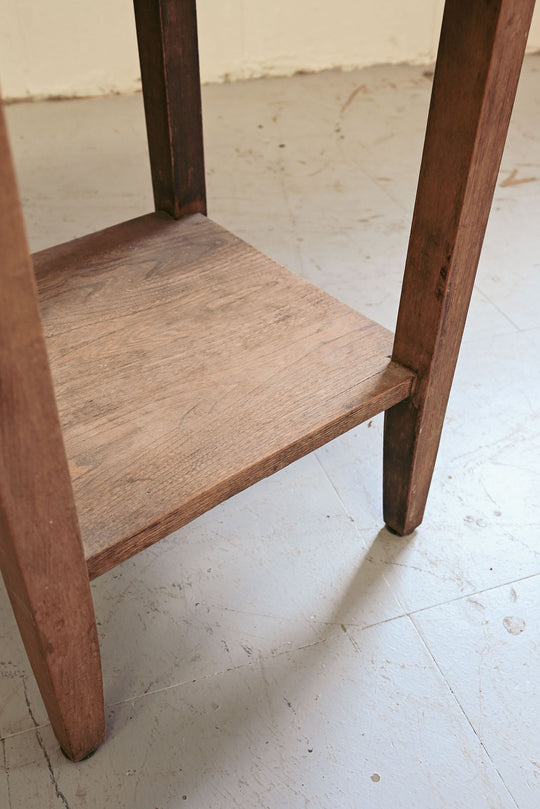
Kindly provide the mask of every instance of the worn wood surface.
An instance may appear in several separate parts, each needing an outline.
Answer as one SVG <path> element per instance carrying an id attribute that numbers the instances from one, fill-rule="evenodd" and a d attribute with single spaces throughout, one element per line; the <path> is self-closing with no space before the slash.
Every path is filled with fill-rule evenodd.
<path id="1" fill-rule="evenodd" d="M 165 215 L 151 214 L 34 256 L 48 347 L 90 574 L 96 576 L 235 493 L 409 395 L 412 374 L 389 362 L 392 334 L 270 260 L 200 214 L 175 222 Z"/>
<path id="2" fill-rule="evenodd" d="M 401 534 L 410 533 L 422 520 L 450 389 L 514 99 L 533 7 L 533 0 L 447 0 L 445 11 L 418 189 L 392 359 L 414 370 L 418 378 L 412 397 L 386 413 L 384 460 L 384 505 L 386 525 Z"/>
<path id="3" fill-rule="evenodd" d="M 0 105 L 0 531 L 0 565 L 24 644 L 54 730 L 66 754 L 76 761 L 90 753 L 103 741 L 105 733 L 102 685 L 98 641 L 87 571 L 45 348 L 30 257 L 28 253 L 3 116 Z"/>
<path id="4" fill-rule="evenodd" d="M 196 11 L 196 0 L 134 0 L 134 4 L 153 187 L 156 209 L 165 211 L 176 218 L 192 213 L 206 213 L 205 184 L 200 83 L 199 71 Z"/>

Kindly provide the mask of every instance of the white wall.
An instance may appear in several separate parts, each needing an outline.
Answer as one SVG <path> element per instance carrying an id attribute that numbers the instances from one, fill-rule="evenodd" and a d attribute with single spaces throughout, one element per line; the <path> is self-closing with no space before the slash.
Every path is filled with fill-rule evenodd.
<path id="1" fill-rule="evenodd" d="M 434 60 L 444 0 L 285 0 L 198 0 L 202 79 L 207 82 L 270 75 L 287 75 L 299 70 L 313 71 L 331 67 L 349 68 L 387 62 L 430 62 Z M 88 95 L 136 90 L 140 85 L 131 0 L 0 0 L 0 76 L 4 98 Z M 529 50 L 540 50 L 540 12 L 537 8 L 529 42 Z"/>

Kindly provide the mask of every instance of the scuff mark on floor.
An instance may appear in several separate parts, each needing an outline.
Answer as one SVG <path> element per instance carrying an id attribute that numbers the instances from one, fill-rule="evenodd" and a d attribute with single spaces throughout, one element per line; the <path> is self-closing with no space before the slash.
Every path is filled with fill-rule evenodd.
<path id="1" fill-rule="evenodd" d="M 283 699 L 290 710 L 296 715 L 296 711 L 290 700 L 285 696 L 283 696 Z"/>
<path id="2" fill-rule="evenodd" d="M 341 107 L 340 111 L 340 115 L 343 115 L 347 109 L 355 99 L 359 93 L 367 94 L 369 92 L 367 87 L 364 83 L 356 87 L 349 95 L 346 100 Z"/>
<path id="3" fill-rule="evenodd" d="M 535 177 L 517 178 L 517 169 L 515 169 L 510 172 L 506 178 L 499 183 L 499 187 L 508 187 L 536 181 L 538 179 Z"/>
<path id="4" fill-rule="evenodd" d="M 519 635 L 525 630 L 526 626 L 526 622 L 522 619 L 518 617 L 508 616 L 503 619 L 503 624 L 508 633 L 514 635 Z"/>

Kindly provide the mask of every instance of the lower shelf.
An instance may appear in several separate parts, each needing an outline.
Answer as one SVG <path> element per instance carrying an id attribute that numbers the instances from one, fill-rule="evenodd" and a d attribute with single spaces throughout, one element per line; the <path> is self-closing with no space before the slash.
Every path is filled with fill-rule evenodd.
<path id="1" fill-rule="evenodd" d="M 176 222 L 165 215 L 151 214 L 33 255 L 45 332 L 90 576 L 97 576 L 246 487 L 408 396 L 412 381 L 411 372 L 389 361 L 393 336 L 389 332 L 293 274 L 200 214 Z"/>

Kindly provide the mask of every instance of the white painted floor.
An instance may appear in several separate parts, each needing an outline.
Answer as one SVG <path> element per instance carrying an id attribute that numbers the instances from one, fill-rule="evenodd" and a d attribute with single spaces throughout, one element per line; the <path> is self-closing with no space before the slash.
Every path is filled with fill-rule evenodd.
<path id="1" fill-rule="evenodd" d="M 101 635 L 109 738 L 92 759 L 76 766 L 63 758 L 48 724 L 3 589 L 0 594 L 0 720 L 3 751 L 0 774 L 0 806 L 12 808 L 247 809 L 437 809 L 536 809 L 540 804 L 540 496 L 540 331 L 538 317 L 540 280 L 540 55 L 527 59 L 497 190 L 425 521 L 413 537 L 398 540 L 383 528 L 381 509 L 382 419 L 375 419 L 233 499 L 98 580 L 92 585 Z M 403 66 L 205 87 L 204 96 L 209 195 L 211 216 L 290 267 L 390 328 L 394 326 L 430 90 L 429 70 Z M 141 97 L 13 105 L 8 109 L 32 248 L 37 249 L 151 210 Z"/>

